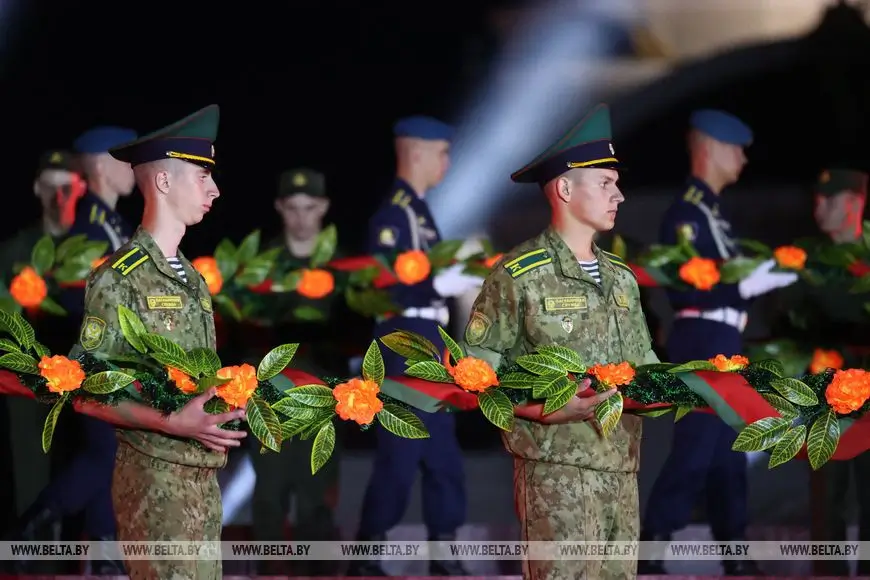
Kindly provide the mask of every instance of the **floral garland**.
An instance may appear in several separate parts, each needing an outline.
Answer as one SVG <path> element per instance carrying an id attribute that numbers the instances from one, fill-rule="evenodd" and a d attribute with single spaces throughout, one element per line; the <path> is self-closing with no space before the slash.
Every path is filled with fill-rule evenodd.
<path id="1" fill-rule="evenodd" d="M 425 438 L 429 435 L 424 425 L 406 406 L 381 393 L 380 386 L 384 378 L 384 363 L 377 344 L 372 342 L 364 358 L 361 377 L 338 383 L 334 388 L 316 384 L 294 386 L 282 391 L 275 386 L 275 378 L 284 371 L 298 349 L 299 344 L 283 344 L 266 354 L 256 368 L 249 364 L 223 366 L 216 352 L 205 347 L 187 351 L 163 336 L 148 332 L 140 319 L 129 309 L 119 305 L 118 314 L 124 338 L 138 353 L 101 360 L 85 352 L 71 358 L 53 354 L 37 340 L 34 330 L 21 314 L 0 311 L 0 332 L 9 336 L 0 338 L 0 349 L 7 352 L 0 357 L 0 367 L 13 372 L 21 384 L 31 391 L 38 401 L 52 405 L 44 425 L 42 439 L 43 451 L 49 451 L 58 417 L 65 404 L 85 401 L 114 405 L 127 400 L 145 403 L 166 414 L 179 410 L 194 397 L 214 387 L 217 395 L 204 407 L 208 413 L 217 414 L 244 407 L 248 426 L 265 448 L 279 453 L 283 441 L 296 437 L 304 439 L 314 437 L 311 465 L 313 474 L 329 460 L 335 445 L 335 416 L 369 426 L 376 421 L 395 435 L 406 438 Z M 236 421 L 223 427 L 237 430 L 241 424 Z"/>
<path id="2" fill-rule="evenodd" d="M 858 369 L 825 369 L 798 379 L 785 376 L 781 364 L 772 358 L 751 363 L 746 357 L 738 355 L 727 358 L 721 355 L 709 360 L 678 364 L 663 363 L 635 366 L 627 362 L 587 366 L 574 351 L 556 345 L 539 347 L 533 354 L 518 357 L 514 365 L 496 371 L 486 361 L 466 355 L 458 344 L 443 329 L 439 329 L 447 349 L 442 357 L 431 341 L 414 333 L 399 331 L 381 338 L 383 344 L 406 359 L 406 375 L 430 381 L 453 384 L 459 389 L 476 396 L 480 410 L 491 423 L 503 430 L 511 430 L 514 422 L 514 405 L 526 402 L 542 402 L 544 415 L 559 411 L 576 395 L 581 381 L 590 379 L 589 395 L 615 388 L 619 391 L 596 406 L 595 415 L 605 436 L 614 431 L 629 400 L 645 416 L 656 416 L 675 411 L 677 420 L 690 411 L 708 406 L 708 398 L 702 394 L 709 385 L 699 385 L 704 373 L 714 373 L 713 378 L 727 377 L 746 382 L 778 413 L 779 417 L 764 417 L 743 427 L 732 448 L 737 451 L 771 451 L 770 468 L 793 459 L 804 447 L 813 469 L 819 469 L 836 451 L 841 431 L 841 420 L 861 418 L 870 407 L 870 372 Z"/>

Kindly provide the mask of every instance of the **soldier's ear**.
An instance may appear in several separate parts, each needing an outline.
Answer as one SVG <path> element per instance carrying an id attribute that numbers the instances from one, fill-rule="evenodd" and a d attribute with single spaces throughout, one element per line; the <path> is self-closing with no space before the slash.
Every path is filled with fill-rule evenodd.
<path id="1" fill-rule="evenodd" d="M 330 205 L 330 201 L 324 198 L 320 200 L 318 207 L 318 213 L 321 218 L 326 214 L 329 209 Z"/>
<path id="2" fill-rule="evenodd" d="M 571 182 L 568 178 L 563 176 L 558 179 L 556 185 L 556 193 L 559 199 L 565 203 L 567 203 L 570 201 L 571 191 Z"/>
<path id="3" fill-rule="evenodd" d="M 170 172 L 165 170 L 161 170 L 156 172 L 154 176 L 155 185 L 158 191 L 163 194 L 168 194 L 171 185 Z"/>

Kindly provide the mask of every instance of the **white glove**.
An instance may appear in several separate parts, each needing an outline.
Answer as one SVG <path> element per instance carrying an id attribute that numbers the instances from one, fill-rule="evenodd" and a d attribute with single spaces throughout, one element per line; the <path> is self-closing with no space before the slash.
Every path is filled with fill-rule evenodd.
<path id="1" fill-rule="evenodd" d="M 456 264 L 443 270 L 433 278 L 433 284 L 434 288 L 441 297 L 448 298 L 459 296 L 471 290 L 482 286 L 484 279 L 478 276 L 471 276 L 463 273 L 464 268 L 464 264 Z"/>
<path id="2" fill-rule="evenodd" d="M 777 264 L 772 258 L 760 264 L 747 278 L 738 283 L 738 289 L 741 296 L 745 299 L 750 299 L 767 293 L 773 290 L 791 285 L 798 280 L 798 275 L 794 273 L 778 272 L 770 272 Z"/>

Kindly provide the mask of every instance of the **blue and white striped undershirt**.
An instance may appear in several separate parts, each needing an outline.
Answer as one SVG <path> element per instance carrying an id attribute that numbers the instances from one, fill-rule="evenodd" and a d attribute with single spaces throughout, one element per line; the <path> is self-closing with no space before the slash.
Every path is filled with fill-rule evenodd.
<path id="1" fill-rule="evenodd" d="M 595 259 L 590 261 L 578 261 L 581 268 L 595 280 L 600 286 L 601 280 L 598 261 L 599 260 Z"/>
<path id="2" fill-rule="evenodd" d="M 179 277 L 185 284 L 188 282 L 186 274 L 182 264 L 178 257 L 171 257 L 166 259 L 170 265 Z"/>

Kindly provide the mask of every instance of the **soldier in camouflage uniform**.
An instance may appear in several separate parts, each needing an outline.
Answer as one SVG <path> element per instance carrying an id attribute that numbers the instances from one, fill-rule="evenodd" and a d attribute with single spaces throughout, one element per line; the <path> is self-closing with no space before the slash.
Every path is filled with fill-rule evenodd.
<path id="1" fill-rule="evenodd" d="M 135 353 L 123 337 L 116 309 L 121 304 L 139 315 L 147 330 L 164 336 L 186 350 L 203 347 L 215 350 L 215 330 L 211 299 L 205 281 L 177 248 L 187 227 L 200 222 L 220 193 L 210 173 L 215 164 L 213 143 L 217 132 L 219 108 L 214 104 L 170 126 L 111 151 L 112 156 L 133 166 L 137 183 L 145 198 L 144 220 L 132 238 L 91 275 L 87 287 L 84 318 L 81 329 L 80 347 L 98 357 Z M 118 444 L 112 488 L 112 495 L 120 541 L 220 541 L 222 505 L 216 472 L 227 462 L 226 447 L 245 434 L 232 435 L 216 428 L 195 438 L 203 445 L 183 437 L 191 432 L 190 422 L 205 422 L 202 416 L 185 415 L 195 403 L 202 414 L 202 406 L 214 393 L 213 389 L 170 417 L 177 425 L 165 424 L 161 434 L 134 420 L 118 432 Z M 131 578 L 220 579 L 222 562 L 218 561 L 154 561 L 132 560 L 125 563 Z M 214 421 L 243 416 L 241 411 L 214 417 Z"/>
<path id="2" fill-rule="evenodd" d="M 294 541 L 327 541 L 332 539 L 335 528 L 334 513 L 338 500 L 340 437 L 333 458 L 317 474 L 311 475 L 310 462 L 313 438 L 285 443 L 280 454 L 259 452 L 259 444 L 251 438 L 256 447 L 250 456 L 257 476 L 252 503 L 253 529 L 255 541 L 284 541 L 284 525 L 288 512 L 290 495 L 295 496 L 296 520 L 291 536 Z M 341 313 L 341 294 L 333 293 L 321 299 L 308 299 L 295 292 L 273 294 L 263 298 L 262 312 L 273 322 L 269 331 L 260 333 L 273 339 L 272 345 L 292 342 L 301 344 L 291 366 L 319 377 L 344 377 L 348 371 L 348 359 L 341 351 L 342 341 L 336 337 L 336 315 Z M 282 173 L 274 206 L 284 225 L 280 235 L 269 246 L 283 248 L 276 261 L 274 277 L 279 281 L 292 272 L 308 267 L 330 203 L 323 174 L 307 168 L 299 168 Z M 334 563 L 323 561 L 293 562 L 293 575 L 314 576 L 335 573 Z M 270 560 L 263 563 L 262 569 L 275 574 L 286 573 L 286 561 Z M 258 361 L 271 347 L 255 339 L 248 343 L 259 346 L 253 353 Z"/>
<path id="3" fill-rule="evenodd" d="M 598 106 L 554 145 L 511 177 L 517 183 L 539 183 L 552 207 L 552 224 L 543 233 L 508 252 L 488 277 L 474 306 L 463 337 L 468 354 L 502 367 L 543 345 L 559 345 L 575 350 L 586 364 L 629 362 L 640 364 L 658 362 L 641 307 L 638 286 L 630 268 L 619 257 L 601 250 L 592 242 L 596 233 L 613 228 L 617 210 L 624 198 L 617 186 L 618 162 L 612 149 L 609 112 L 605 105 Z M 594 406 L 616 392 L 612 390 L 586 398 L 574 397 L 562 410 L 543 416 L 541 404 L 529 403 L 515 407 L 516 421 L 512 431 L 503 435 L 505 446 L 514 457 L 515 503 L 524 541 L 594 541 L 605 542 L 636 541 L 639 533 L 637 476 L 641 435 L 641 418 L 625 414 L 609 437 L 602 436 L 594 419 Z M 524 579 L 631 578 L 636 575 L 636 561 L 627 560 L 555 560 L 525 562 Z"/>

